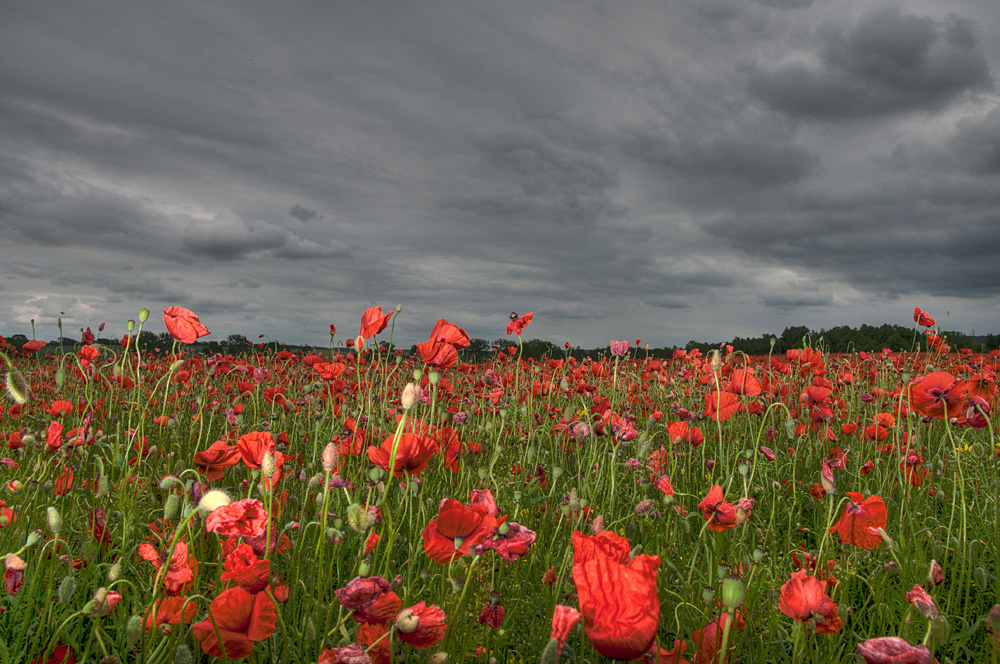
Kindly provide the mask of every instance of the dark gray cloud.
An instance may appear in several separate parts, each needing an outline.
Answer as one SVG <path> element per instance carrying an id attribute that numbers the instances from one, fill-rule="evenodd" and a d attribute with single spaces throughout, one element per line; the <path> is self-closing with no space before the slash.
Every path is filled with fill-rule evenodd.
<path id="1" fill-rule="evenodd" d="M 953 15 L 940 20 L 907 14 L 894 5 L 872 11 L 850 26 L 828 25 L 816 31 L 816 45 L 812 49 L 789 54 L 777 63 L 753 65 L 748 74 L 750 92 L 772 107 L 794 115 L 824 119 L 851 118 L 905 112 L 935 110 L 957 99 L 965 92 L 994 89 L 994 81 L 973 21 Z"/>
<path id="2" fill-rule="evenodd" d="M 393 339 L 404 346 L 422 340 L 441 316 L 488 340 L 502 336 L 509 311 L 537 313 L 527 335 L 593 347 L 612 338 L 645 338 L 655 345 L 780 331 L 785 326 L 907 322 L 913 306 L 951 315 L 958 328 L 995 329 L 1000 299 L 994 276 L 1000 229 L 1000 103 L 993 80 L 1000 63 L 1000 20 L 990 0 L 875 8 L 863 0 L 698 0 L 571 3 L 521 0 L 494 6 L 384 0 L 335 6 L 181 0 L 150 7 L 114 0 L 100 11 L 74 3 L 13 0 L 0 7 L 0 296 L 6 334 L 24 332 L 31 319 L 50 333 L 61 310 L 68 325 L 122 324 L 141 308 L 191 307 L 220 339 L 234 332 L 326 345 L 330 322 L 350 337 L 365 307 L 402 305 Z"/>
<path id="3" fill-rule="evenodd" d="M 288 212 L 289 216 L 304 222 L 314 220 L 321 216 L 317 211 L 305 207 L 299 204 L 294 204 Z"/>

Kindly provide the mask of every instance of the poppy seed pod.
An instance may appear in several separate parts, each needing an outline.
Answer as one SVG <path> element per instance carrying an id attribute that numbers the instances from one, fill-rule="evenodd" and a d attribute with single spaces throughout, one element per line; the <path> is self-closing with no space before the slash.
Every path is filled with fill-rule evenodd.
<path id="1" fill-rule="evenodd" d="M 729 609 L 734 610 L 742 604 L 745 592 L 745 586 L 741 579 L 735 575 L 729 575 L 723 578 L 722 585 L 721 600 L 723 605 Z"/>

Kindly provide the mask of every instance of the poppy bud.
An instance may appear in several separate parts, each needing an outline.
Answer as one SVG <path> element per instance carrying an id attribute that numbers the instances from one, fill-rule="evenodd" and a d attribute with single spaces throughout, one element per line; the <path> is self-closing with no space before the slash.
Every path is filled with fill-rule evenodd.
<path id="1" fill-rule="evenodd" d="M 401 407 L 405 410 L 409 410 L 414 404 L 419 395 L 417 386 L 411 382 L 404 387 L 401 396 Z"/>
<path id="2" fill-rule="evenodd" d="M 650 499 L 645 499 L 637 504 L 634 509 L 634 513 L 638 516 L 644 515 L 650 512 L 654 505 L 654 501 Z"/>
<path id="3" fill-rule="evenodd" d="M 261 461 L 261 469 L 263 476 L 269 479 L 273 479 L 276 469 L 275 460 L 274 456 L 270 451 L 266 451 Z"/>
<path id="4" fill-rule="evenodd" d="M 419 627 L 419 619 L 414 613 L 412 609 L 406 609 L 397 616 L 395 623 L 396 628 L 403 633 L 412 633 Z"/>
<path id="5" fill-rule="evenodd" d="M 189 647 L 183 644 L 179 644 L 176 648 L 173 655 L 172 662 L 175 664 L 193 664 L 194 660 L 193 655 Z"/>
<path id="6" fill-rule="evenodd" d="M 47 524 L 50 530 L 54 534 L 58 534 L 62 528 L 62 518 L 57 508 L 51 506 L 47 508 Z"/>
<path id="7" fill-rule="evenodd" d="M 107 576 L 107 579 L 109 584 L 114 582 L 121 578 L 122 567 L 120 562 L 115 562 L 109 569 Z"/>
<path id="8" fill-rule="evenodd" d="M 713 372 L 718 372 L 721 368 L 722 361 L 721 356 L 721 352 L 717 349 L 713 349 L 710 354 L 710 360 L 711 368 Z"/>
<path id="9" fill-rule="evenodd" d="M 591 524 L 592 532 L 596 534 L 604 531 L 604 519 L 602 515 L 597 515 L 593 520 Z"/>
<path id="10" fill-rule="evenodd" d="M 722 582 L 722 603 L 727 609 L 734 610 L 742 604 L 745 592 L 745 586 L 741 579 L 735 575 L 727 575 Z"/>
<path id="11" fill-rule="evenodd" d="M 326 446 L 321 454 L 321 463 L 325 472 L 330 473 L 337 464 L 339 460 L 339 454 L 336 445 L 331 441 Z"/>
<path id="12" fill-rule="evenodd" d="M 539 664 L 558 664 L 560 656 L 560 650 L 558 638 L 551 638 L 544 648 L 540 657 Z"/>
<path id="13" fill-rule="evenodd" d="M 137 644 L 142 634 L 142 618 L 139 616 L 131 616 L 126 625 L 126 649 L 129 651 Z M 175 662 L 177 661 L 175 657 Z"/>
<path id="14" fill-rule="evenodd" d="M 176 494 L 170 494 L 165 502 L 163 514 L 164 514 L 164 520 L 169 521 L 173 519 L 178 513 L 180 505 L 180 497 Z"/>
<path id="15" fill-rule="evenodd" d="M 61 604 L 68 604 L 72 598 L 72 596 L 77 586 L 77 581 L 75 577 L 71 576 L 68 576 L 63 579 L 58 588 L 57 594 L 58 600 Z"/>
<path id="16" fill-rule="evenodd" d="M 202 510 L 209 513 L 220 507 L 228 505 L 232 502 L 230 497 L 224 491 L 218 490 L 212 490 L 205 493 L 199 502 L 198 507 Z"/>
<path id="17" fill-rule="evenodd" d="M 56 372 L 55 377 L 55 381 L 57 388 L 61 388 L 65 381 L 66 374 L 64 369 L 60 367 Z"/>
<path id="18" fill-rule="evenodd" d="M 347 507 L 347 521 L 350 528 L 358 533 L 364 533 L 368 528 L 367 511 L 357 503 L 353 503 Z"/>
<path id="19" fill-rule="evenodd" d="M 820 479 L 821 485 L 826 495 L 832 495 L 835 491 L 835 479 L 830 465 L 825 461 L 821 466 L 821 477 Z"/>
<path id="20" fill-rule="evenodd" d="M 14 402 L 18 404 L 23 404 L 27 402 L 30 394 L 30 386 L 21 373 L 11 368 L 6 375 L 6 388 L 8 393 Z"/>

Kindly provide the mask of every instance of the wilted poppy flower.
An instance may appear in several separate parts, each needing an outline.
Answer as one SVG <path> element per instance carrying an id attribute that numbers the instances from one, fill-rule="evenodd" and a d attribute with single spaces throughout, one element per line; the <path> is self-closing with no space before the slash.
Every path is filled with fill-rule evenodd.
<path id="1" fill-rule="evenodd" d="M 191 626 L 192 632 L 199 642 L 203 652 L 214 657 L 223 657 L 223 646 L 225 650 L 225 656 L 231 659 L 241 659 L 247 657 L 253 650 L 254 642 L 263 641 L 272 635 L 276 629 L 277 613 L 273 601 L 264 593 L 252 595 L 238 586 L 223 592 L 212 601 L 208 611 L 210 619 Z M 212 621 L 213 617 L 219 633 L 218 637 Z"/>
<path id="2" fill-rule="evenodd" d="M 260 537 L 265 534 L 268 516 L 263 504 L 258 499 L 245 499 L 219 507 L 211 512 L 206 519 L 206 531 L 225 536 Z"/>
<path id="3" fill-rule="evenodd" d="M 876 495 L 863 500 L 862 494 L 855 492 L 846 492 L 851 501 L 846 507 L 840 519 L 830 530 L 831 533 L 838 533 L 842 542 L 865 549 L 873 549 L 883 542 L 881 536 L 871 534 L 871 530 L 885 527 L 887 523 L 887 510 L 881 497 Z"/>
<path id="4" fill-rule="evenodd" d="M 480 614 L 477 619 L 477 623 L 484 624 L 493 629 L 497 629 L 502 625 L 505 615 L 505 609 L 500 602 L 500 595 L 497 591 L 492 591 L 487 602 L 482 609 Z"/>
<path id="5" fill-rule="evenodd" d="M 809 576 L 806 570 L 800 570 L 791 574 L 791 579 L 782 586 L 779 601 L 779 609 L 786 615 L 801 622 L 814 621 L 816 634 L 832 634 L 838 632 L 842 625 L 837 604 L 824 592 L 827 584 L 813 576 Z"/>
<path id="6" fill-rule="evenodd" d="M 881 637 L 870 639 L 857 645 L 857 654 L 863 658 L 867 664 L 931 664 L 933 657 L 928 648 L 924 645 L 912 646 L 904 639 L 897 637 Z"/>
<path id="7" fill-rule="evenodd" d="M 659 600 L 657 590 L 657 571 L 660 564 L 660 557 L 643 554 L 629 560 L 630 546 L 627 539 L 609 531 L 604 531 L 595 536 L 589 536 L 575 530 L 572 536 L 574 552 L 573 576 L 577 589 L 586 635 L 597 651 L 605 657 L 626 660 L 635 658 L 647 652 L 654 642 L 659 624 Z"/>
<path id="8" fill-rule="evenodd" d="M 400 639 L 412 647 L 419 649 L 429 648 L 443 639 L 447 629 L 445 611 L 434 605 L 427 606 L 425 601 L 419 603 L 399 613 L 396 619 L 395 624 Z"/>
<path id="9" fill-rule="evenodd" d="M 426 555 L 439 564 L 445 564 L 462 556 L 469 555 L 472 549 L 490 536 L 497 524 L 497 518 L 483 505 L 474 503 L 467 506 L 454 499 L 445 499 L 440 506 L 438 516 L 430 522 L 423 532 L 424 548 Z"/>
<path id="10" fill-rule="evenodd" d="M 334 590 L 339 602 L 344 608 L 356 610 L 366 608 L 376 601 L 385 593 L 389 592 L 393 586 L 383 577 L 372 576 L 374 577 L 356 577 L 346 584 L 344 588 Z"/>
<path id="11" fill-rule="evenodd" d="M 933 372 L 919 377 L 907 385 L 907 390 L 912 408 L 923 415 L 938 419 L 959 415 L 963 406 L 966 394 L 966 383 L 946 372 Z"/>
<path id="12" fill-rule="evenodd" d="M 173 306 L 166 308 L 163 312 L 164 321 L 168 331 L 173 338 L 180 342 L 189 344 L 193 343 L 199 338 L 210 334 L 209 330 L 201 323 L 198 316 L 186 308 Z"/>
<path id="13" fill-rule="evenodd" d="M 353 643 L 348 645 L 324 650 L 320 653 L 317 664 L 369 664 L 373 663 L 364 647 L 357 643 Z"/>
<path id="14" fill-rule="evenodd" d="M 387 327 L 389 319 L 393 315 L 393 311 L 383 315 L 380 307 L 371 307 L 367 309 L 362 316 L 359 336 L 365 339 L 370 338 L 381 332 Z"/>
<path id="15" fill-rule="evenodd" d="M 928 620 L 932 620 L 938 617 L 939 611 L 932 597 L 918 584 L 913 586 L 912 590 L 906 593 L 906 597 L 907 601 L 914 605 L 922 616 Z"/>

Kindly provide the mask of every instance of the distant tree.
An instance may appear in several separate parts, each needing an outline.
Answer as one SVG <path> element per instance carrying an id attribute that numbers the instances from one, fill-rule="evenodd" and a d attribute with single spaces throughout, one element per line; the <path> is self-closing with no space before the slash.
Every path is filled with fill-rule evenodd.
<path id="1" fill-rule="evenodd" d="M 803 338 L 810 334 L 809 328 L 805 326 L 796 326 L 792 327 L 786 327 L 778 339 L 776 344 L 775 351 L 783 353 L 788 350 L 795 349 L 799 349 L 803 347 Z"/>
<path id="2" fill-rule="evenodd" d="M 223 343 L 229 354 L 245 354 L 249 352 L 251 348 L 251 343 L 245 335 L 234 333 L 228 336 Z"/>

